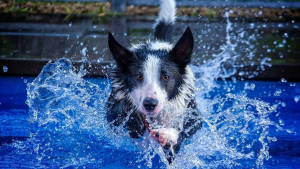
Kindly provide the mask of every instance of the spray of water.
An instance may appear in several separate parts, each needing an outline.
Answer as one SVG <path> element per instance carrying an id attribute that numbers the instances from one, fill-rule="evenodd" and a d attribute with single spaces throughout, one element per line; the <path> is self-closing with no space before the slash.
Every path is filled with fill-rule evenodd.
<path id="1" fill-rule="evenodd" d="M 129 152 L 135 149 L 130 140 L 123 135 L 114 136 L 106 122 L 105 113 L 105 103 L 110 91 L 110 84 L 109 80 L 104 80 L 99 84 L 94 84 L 82 78 L 83 72 L 75 73 L 71 62 L 66 59 L 60 59 L 53 63 L 48 63 L 37 78 L 27 86 L 27 99 L 26 103 L 29 107 L 31 127 L 30 136 L 27 141 L 17 141 L 13 143 L 13 147 L 17 148 L 16 154 L 26 154 L 25 157 L 31 158 L 26 164 L 31 163 L 31 166 L 46 168 L 61 168 L 84 166 L 88 166 L 92 168 L 98 168 L 112 162 L 111 157 L 123 151 Z M 122 154 L 119 158 L 123 158 Z"/>
<path id="2" fill-rule="evenodd" d="M 272 121 L 269 116 L 276 111 L 278 104 L 272 105 L 268 103 L 254 99 L 248 98 L 245 91 L 241 91 L 238 94 L 230 93 L 230 85 L 226 83 L 222 87 L 215 82 L 217 78 L 225 79 L 230 77 L 236 73 L 236 68 L 240 66 L 235 63 L 240 56 L 240 54 L 236 52 L 237 44 L 232 43 L 230 32 L 232 28 L 232 23 L 228 20 L 229 12 L 226 12 L 225 17 L 227 18 L 226 37 L 226 43 L 222 48 L 222 52 L 213 56 L 213 59 L 206 61 L 202 66 L 192 67 L 197 77 L 197 83 L 198 91 L 196 98 L 198 109 L 202 112 L 201 117 L 204 122 L 203 128 L 190 140 L 185 145 L 178 158 L 176 158 L 175 163 L 171 168 L 216 168 L 220 167 L 231 168 L 236 166 L 245 167 L 262 167 L 265 161 L 270 158 L 268 151 L 268 145 L 270 141 L 276 141 L 276 137 L 270 137 L 269 132 L 270 128 L 279 130 L 283 130 L 280 126 Z M 211 100 L 210 92 L 217 88 L 222 88 L 229 92 L 225 96 L 218 95 Z M 251 51 L 248 56 L 251 60 L 254 51 Z M 241 41 L 247 44 L 250 41 Z M 265 63 L 261 64 L 262 69 Z M 251 40 L 255 37 L 250 36 Z M 231 83 L 235 82 L 234 78 Z M 229 65 L 225 70 L 226 65 Z"/>
<path id="3" fill-rule="evenodd" d="M 214 55 L 212 59 L 201 65 L 192 67 L 197 78 L 196 85 L 198 89 L 196 99 L 203 123 L 203 128 L 196 133 L 192 138 L 186 141 L 172 165 L 168 165 L 161 147 L 156 144 L 151 144 L 147 150 L 139 150 L 127 135 L 122 126 L 118 130 L 118 134 L 114 134 L 107 123 L 105 117 L 105 102 L 110 92 L 110 80 L 103 80 L 100 85 L 92 83 L 81 77 L 87 72 L 81 67 L 78 74 L 73 70 L 72 63 L 66 59 L 60 59 L 53 63 L 48 63 L 37 78 L 27 86 L 27 104 L 29 108 L 31 127 L 30 138 L 26 141 L 18 141 L 11 144 L 17 149 L 16 154 L 26 154 L 30 157 L 31 165 L 41 168 L 49 168 L 88 167 L 92 168 L 109 167 L 132 167 L 136 168 L 147 167 L 154 167 L 153 160 L 161 168 L 232 168 L 236 166 L 249 167 L 262 167 L 265 160 L 269 160 L 268 146 L 269 142 L 276 141 L 275 137 L 269 136 L 269 130 L 283 130 L 280 126 L 271 120 L 268 116 L 276 111 L 278 104 L 273 105 L 256 99 L 248 98 L 245 91 L 238 93 L 230 93 L 230 88 L 225 79 L 236 73 L 236 69 L 239 65 L 235 62 L 240 56 L 239 52 L 236 52 L 237 44 L 232 42 L 231 35 L 232 24 L 228 18 L 229 13 L 227 11 L 226 44 L 221 47 L 222 52 Z M 211 91 L 222 87 L 229 93 L 211 97 Z M 217 78 L 223 79 L 226 83 L 222 86 L 216 83 Z M 251 50 L 248 56 L 251 60 L 255 51 Z M 247 45 L 250 40 L 244 41 Z M 256 38 L 249 36 L 252 40 Z M 86 51 L 81 51 L 85 55 Z M 235 78 L 232 83 L 234 86 Z"/>

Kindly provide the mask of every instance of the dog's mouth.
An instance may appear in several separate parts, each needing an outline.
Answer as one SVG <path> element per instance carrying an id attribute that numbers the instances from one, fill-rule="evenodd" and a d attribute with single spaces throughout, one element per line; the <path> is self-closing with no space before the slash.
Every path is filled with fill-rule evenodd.
<path id="1" fill-rule="evenodd" d="M 154 109 L 156 110 L 150 111 L 149 111 L 144 108 L 143 107 L 140 111 L 145 115 L 151 117 L 157 117 L 160 113 L 161 109 L 159 108 Z"/>
<path id="2" fill-rule="evenodd" d="M 159 113 L 151 112 L 141 112 L 144 114 L 149 117 L 157 117 Z"/>

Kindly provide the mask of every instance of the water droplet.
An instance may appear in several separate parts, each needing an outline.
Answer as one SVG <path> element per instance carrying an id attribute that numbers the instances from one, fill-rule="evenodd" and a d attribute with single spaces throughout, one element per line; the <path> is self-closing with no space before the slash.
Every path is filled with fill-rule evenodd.
<path id="1" fill-rule="evenodd" d="M 294 99 L 296 103 L 298 103 L 300 98 L 300 95 L 296 96 L 295 95 Z"/>
<path id="2" fill-rule="evenodd" d="M 230 98 L 234 98 L 235 94 L 229 93 L 226 95 Z"/>
<path id="3" fill-rule="evenodd" d="M 262 15 L 264 13 L 261 11 L 262 10 L 258 11 L 258 15 Z"/>
<path id="4" fill-rule="evenodd" d="M 284 44 L 280 43 L 281 44 L 278 44 L 279 49 L 280 48 L 284 47 Z"/>
<path id="5" fill-rule="evenodd" d="M 255 89 L 255 84 L 253 82 L 250 86 L 250 89 L 253 90 Z"/>
<path id="6" fill-rule="evenodd" d="M 240 73 L 239 71 L 239 76 L 241 76 L 245 75 L 245 72 L 241 71 Z"/>
<path id="7" fill-rule="evenodd" d="M 275 91 L 274 96 L 280 96 L 282 92 L 282 91 L 283 90 L 279 89 Z"/>
<path id="8" fill-rule="evenodd" d="M 101 58 L 97 59 L 97 61 L 98 63 L 103 62 L 104 59 L 102 58 Z"/>
<path id="9" fill-rule="evenodd" d="M 228 18 L 229 16 L 229 12 L 225 12 L 225 17 Z"/>
<path id="10" fill-rule="evenodd" d="M 73 26 L 72 25 L 72 21 L 70 24 L 69 22 L 69 27 Z"/>
<path id="11" fill-rule="evenodd" d="M 296 83 L 291 83 L 290 86 L 296 86 Z"/>
<path id="12" fill-rule="evenodd" d="M 282 78 L 281 77 L 281 81 L 282 83 L 286 83 L 288 81 L 286 79 Z"/>
<path id="13" fill-rule="evenodd" d="M 287 42 L 286 39 L 283 39 L 282 42 L 283 43 L 285 44 Z"/>
<path id="14" fill-rule="evenodd" d="M 3 71 L 5 74 L 8 70 L 8 67 L 7 66 L 3 66 Z"/>
<path id="15" fill-rule="evenodd" d="M 23 82 L 26 83 L 27 83 L 27 79 L 24 79 Z"/>
<path id="16" fill-rule="evenodd" d="M 85 47 L 81 50 L 81 54 L 84 56 L 86 56 L 87 52 L 87 47 Z"/>

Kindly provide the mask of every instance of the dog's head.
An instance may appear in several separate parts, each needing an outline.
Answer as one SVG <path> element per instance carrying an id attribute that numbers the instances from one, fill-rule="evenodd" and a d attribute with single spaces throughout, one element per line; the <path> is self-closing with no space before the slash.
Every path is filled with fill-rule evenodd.
<path id="1" fill-rule="evenodd" d="M 184 76 L 186 73 L 186 66 L 190 63 L 194 42 L 192 33 L 189 27 L 188 27 L 175 46 L 169 44 L 164 42 L 157 42 L 138 45 L 130 49 L 128 49 L 119 44 L 110 32 L 108 39 L 109 48 L 117 64 L 118 73 L 121 74 L 123 83 L 129 94 L 129 97 L 137 109 L 144 114 L 150 116 L 157 116 L 164 108 L 167 102 L 177 97 L 180 93 L 179 89 L 184 82 Z"/>

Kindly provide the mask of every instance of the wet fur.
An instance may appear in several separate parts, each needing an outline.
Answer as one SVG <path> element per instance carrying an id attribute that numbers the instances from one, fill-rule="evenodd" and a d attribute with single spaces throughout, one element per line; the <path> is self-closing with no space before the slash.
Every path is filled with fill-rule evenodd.
<path id="1" fill-rule="evenodd" d="M 130 48 L 126 48 L 119 44 L 110 33 L 109 36 L 109 48 L 117 64 L 116 68 L 111 72 L 112 84 L 112 91 L 107 103 L 107 119 L 112 127 L 123 125 L 127 130 L 131 138 L 137 139 L 142 138 L 147 138 L 149 134 L 143 121 L 141 116 L 146 116 L 152 127 L 160 129 L 167 128 L 174 129 L 179 132 L 177 142 L 171 147 L 167 145 L 164 148 L 169 164 L 173 161 L 176 153 L 178 152 L 183 141 L 193 135 L 202 125 L 194 100 L 195 86 L 195 81 L 194 76 L 188 64 L 190 63 L 194 40 L 189 26 L 183 35 L 175 45 L 170 44 L 171 38 L 172 26 L 175 20 L 175 2 L 172 0 L 162 0 L 161 10 L 154 28 L 154 33 L 156 40 L 153 42 L 148 42 L 144 44 L 134 45 Z M 143 100 L 147 97 L 156 98 L 159 103 L 155 109 L 150 113 L 143 109 Z M 166 74 L 170 77 L 167 81 L 162 79 Z M 137 79 L 137 75 L 143 76 L 142 80 Z M 167 150 L 171 148 L 172 151 Z"/>

